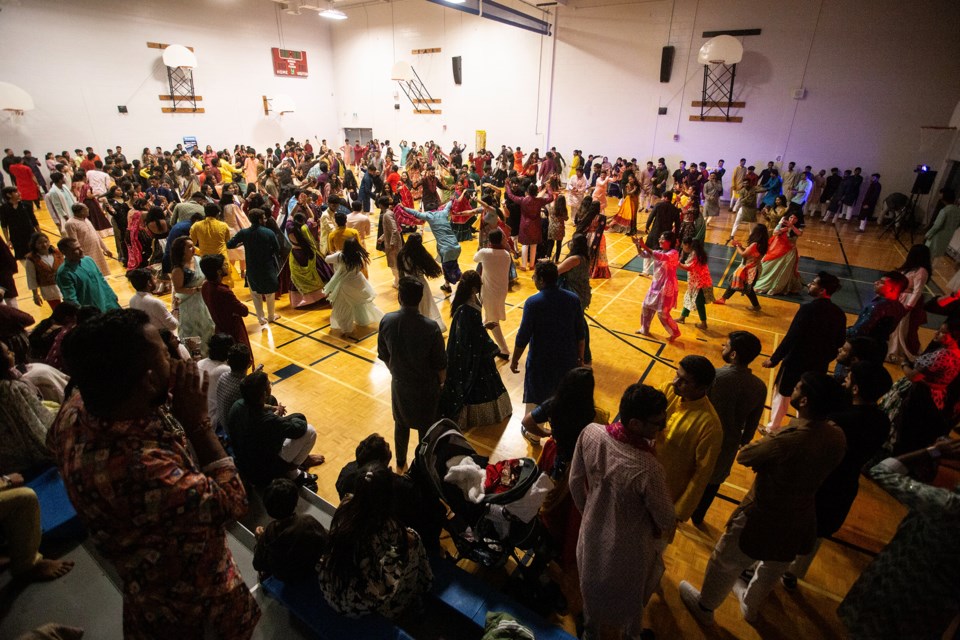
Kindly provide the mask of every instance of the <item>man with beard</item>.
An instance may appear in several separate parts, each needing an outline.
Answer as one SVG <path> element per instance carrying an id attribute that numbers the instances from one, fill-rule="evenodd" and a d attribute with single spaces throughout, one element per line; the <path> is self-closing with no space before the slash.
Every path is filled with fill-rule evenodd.
<path id="1" fill-rule="evenodd" d="M 842 390 L 839 384 L 825 373 L 807 372 L 797 384 L 790 400 L 800 419 L 778 433 L 746 446 L 740 452 L 736 460 L 757 473 L 751 489 L 732 515 L 708 562 L 701 591 L 685 580 L 679 586 L 681 599 L 696 620 L 703 625 L 713 625 L 715 610 L 732 590 L 737 597 L 745 620 L 752 624 L 757 620 L 761 606 L 777 581 L 797 555 L 811 553 L 816 539 L 817 528 L 814 496 L 823 482 L 843 458 L 847 443 L 843 431 L 826 418 L 842 404 Z M 741 572 L 760 562 L 748 585 L 740 579 Z"/>
<path id="2" fill-rule="evenodd" d="M 850 366 L 843 385 L 852 402 L 851 406 L 831 414 L 830 419 L 843 430 L 847 443 L 846 453 L 840 463 L 824 481 L 815 496 L 817 539 L 811 552 L 798 557 L 783 576 L 782 581 L 787 589 L 796 589 L 798 579 L 804 578 L 824 538 L 831 536 L 841 528 L 858 493 L 860 471 L 880 450 L 890 431 L 890 422 L 886 414 L 877 405 L 877 401 L 892 387 L 892 378 L 880 361 L 860 361 Z"/>
<path id="3" fill-rule="evenodd" d="M 709 507 L 729 473 L 740 447 L 749 444 L 753 438 L 762 415 L 766 398 L 766 384 L 750 371 L 749 365 L 761 352 L 761 342 L 754 334 L 744 331 L 733 331 L 724 343 L 721 355 L 725 365 L 717 370 L 715 380 L 707 395 L 719 417 L 723 432 L 723 439 L 714 469 L 698 505 L 691 516 L 691 520 L 696 526 L 701 524 Z"/>
<path id="4" fill-rule="evenodd" d="M 47 444 L 54 455 L 71 501 L 87 526 L 100 553 L 114 564 L 123 582 L 123 625 L 125 637 L 199 638 L 206 632 L 220 638 L 250 638 L 260 613 L 227 547 L 225 526 L 247 512 L 247 497 L 236 467 L 222 447 L 207 417 L 206 385 L 195 363 L 172 360 L 158 331 L 141 310 L 114 310 L 77 326 L 63 345 L 63 356 L 77 390 L 63 406 L 48 434 Z"/>
<path id="5" fill-rule="evenodd" d="M 837 351 L 843 343 L 846 324 L 846 314 L 829 299 L 841 286 L 837 277 L 826 272 L 819 272 L 817 277 L 812 280 L 807 289 L 814 300 L 800 306 L 783 340 L 771 356 L 762 363 L 763 368 L 772 368 L 782 363 L 776 379 L 777 389 L 773 396 L 770 421 L 766 428 L 771 431 L 778 430 L 786 412 L 789 396 L 803 373 L 808 371 L 825 373 L 829 364 L 836 356 Z"/>

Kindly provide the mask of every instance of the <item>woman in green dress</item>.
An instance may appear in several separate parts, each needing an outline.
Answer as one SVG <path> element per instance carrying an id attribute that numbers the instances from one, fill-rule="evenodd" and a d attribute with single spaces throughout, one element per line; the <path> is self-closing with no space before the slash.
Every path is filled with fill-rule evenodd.
<path id="1" fill-rule="evenodd" d="M 319 251 L 318 246 L 313 236 L 313 230 L 316 226 L 311 227 L 312 220 L 307 220 L 303 214 L 298 212 L 286 226 L 286 233 L 292 247 L 289 257 L 289 261 L 291 280 L 295 290 L 291 290 L 290 295 L 291 306 L 295 308 L 304 307 L 325 299 L 324 287 L 325 283 L 318 268 L 318 259 Z"/>
<path id="2" fill-rule="evenodd" d="M 170 255 L 172 268 L 171 277 L 173 288 L 173 308 L 180 322 L 178 334 L 183 343 L 189 338 L 199 339 L 200 353 L 206 358 L 207 342 L 215 331 L 215 324 L 208 310 L 201 294 L 201 288 L 205 279 L 199 267 L 199 261 L 193 241 L 188 236 L 181 236 L 174 241 Z"/>
<path id="3" fill-rule="evenodd" d="M 454 420 L 463 429 L 484 425 L 501 423 L 512 415 L 512 403 L 495 364 L 495 357 L 501 351 L 487 332 L 487 326 L 481 321 L 481 277 L 475 270 L 464 271 L 451 304 L 452 321 L 447 346 L 447 374 L 440 400 L 440 415 Z"/>
<path id="4" fill-rule="evenodd" d="M 773 231 L 768 250 L 761 261 L 761 273 L 754 286 L 755 291 L 760 294 L 773 295 L 795 294 L 800 292 L 803 286 L 798 269 L 799 257 L 797 241 L 804 231 L 797 226 L 798 216 L 791 214 L 782 218 Z"/>

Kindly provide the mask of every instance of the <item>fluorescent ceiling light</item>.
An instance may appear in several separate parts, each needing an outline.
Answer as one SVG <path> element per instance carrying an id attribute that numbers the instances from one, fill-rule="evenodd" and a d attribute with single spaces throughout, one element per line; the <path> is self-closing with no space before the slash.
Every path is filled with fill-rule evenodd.
<path id="1" fill-rule="evenodd" d="M 444 0 L 447 2 L 453 4 L 464 4 L 465 0 Z"/>
<path id="2" fill-rule="evenodd" d="M 336 9 L 331 8 L 323 11 L 319 13 L 320 16 L 326 18 L 334 20 L 343 20 L 347 19 L 347 15 L 343 12 Z"/>

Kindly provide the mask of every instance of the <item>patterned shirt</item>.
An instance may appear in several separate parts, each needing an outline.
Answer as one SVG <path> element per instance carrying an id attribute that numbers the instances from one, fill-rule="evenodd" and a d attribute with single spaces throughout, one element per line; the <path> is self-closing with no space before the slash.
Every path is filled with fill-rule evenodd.
<path id="1" fill-rule="evenodd" d="M 56 459 L 71 501 L 85 522 L 99 551 L 114 564 L 123 582 L 125 637 L 155 637 L 173 631 L 179 640 L 204 637 L 204 625 L 212 626 L 223 637 L 243 637 L 253 630 L 260 612 L 245 584 L 227 546 L 224 525 L 244 514 L 248 506 L 245 491 L 233 462 L 227 457 L 200 469 L 179 423 L 162 408 L 140 419 L 110 422 L 87 413 L 79 393 L 75 393 L 64 405 L 48 435 L 47 442 Z"/>
<path id="2" fill-rule="evenodd" d="M 329 567 L 329 556 L 323 557 L 318 565 L 320 590 L 327 603 L 336 611 L 348 617 L 355 618 L 374 613 L 390 618 L 397 618 L 429 590 L 434 576 L 418 534 L 412 529 L 396 528 L 391 526 L 373 535 L 364 546 L 370 553 L 359 561 L 358 571 L 350 577 L 338 578 Z"/>

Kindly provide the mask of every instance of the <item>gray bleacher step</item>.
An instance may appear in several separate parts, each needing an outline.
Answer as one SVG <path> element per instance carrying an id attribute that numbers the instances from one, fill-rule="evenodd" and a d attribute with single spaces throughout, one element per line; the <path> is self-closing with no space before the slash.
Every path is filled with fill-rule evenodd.
<path id="1" fill-rule="evenodd" d="M 16 638 L 21 634 L 48 622 L 55 622 L 84 629 L 86 638 L 101 640 L 122 640 L 122 597 L 120 591 L 90 549 L 88 542 L 76 547 L 61 558 L 75 561 L 74 569 L 64 577 L 54 581 L 29 585 L 13 598 L 8 600 L 14 587 L 7 582 L 0 586 L 0 638 Z"/>
<path id="2" fill-rule="evenodd" d="M 259 585 L 252 592 L 261 609 L 261 617 L 252 637 L 252 640 L 274 640 L 282 638 L 284 640 L 316 640 L 314 634 L 292 615 L 286 607 L 266 594 Z"/>
<path id="3" fill-rule="evenodd" d="M 329 529 L 336 507 L 332 505 L 313 492 L 306 489 L 300 488 L 300 498 L 296 509 L 298 514 L 314 516 L 325 528 Z M 247 494 L 249 506 L 247 514 L 239 520 L 240 524 L 252 533 L 259 526 L 265 526 L 270 523 L 271 519 L 266 513 L 259 492 L 248 488 Z"/>
<path id="4" fill-rule="evenodd" d="M 253 566 L 253 550 L 255 546 L 255 539 L 253 533 L 236 521 L 227 525 L 227 544 L 248 588 L 252 590 L 258 584 L 257 573 Z"/>

